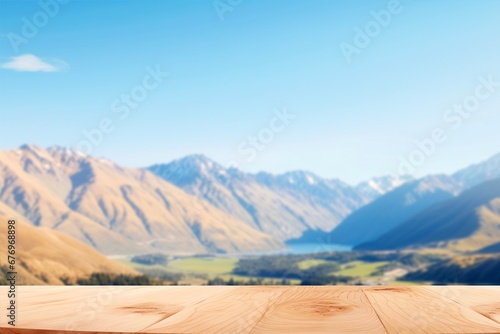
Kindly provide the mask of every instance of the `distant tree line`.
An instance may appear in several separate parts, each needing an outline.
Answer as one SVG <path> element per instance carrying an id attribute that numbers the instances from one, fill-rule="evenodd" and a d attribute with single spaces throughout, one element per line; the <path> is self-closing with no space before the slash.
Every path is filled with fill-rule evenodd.
<path id="1" fill-rule="evenodd" d="M 386 261 L 391 262 L 396 262 L 402 265 L 411 266 L 418 266 L 423 264 L 427 264 L 431 263 L 438 262 L 446 258 L 446 256 L 442 255 L 431 254 L 409 253 L 401 252 L 366 252 L 360 253 L 357 259 L 361 261 L 372 262 Z"/>
<path id="2" fill-rule="evenodd" d="M 162 282 L 144 275 L 129 275 L 121 274 L 99 273 L 93 273 L 87 278 L 83 278 L 77 279 L 77 284 L 80 285 L 160 285 Z"/>
<path id="3" fill-rule="evenodd" d="M 500 256 L 474 259 L 474 262 L 465 266 L 452 260 L 448 261 L 442 261 L 432 265 L 425 269 L 409 273 L 402 278 L 402 280 L 419 281 L 429 281 L 435 284 L 461 284 L 484 285 L 500 285 Z"/>
<path id="4" fill-rule="evenodd" d="M 140 255 L 132 257 L 131 261 L 137 263 L 145 265 L 167 265 L 168 263 L 168 256 L 164 254 L 156 253 L 157 254 L 152 254 Z"/>
<path id="5" fill-rule="evenodd" d="M 236 280 L 233 278 L 226 280 L 217 276 L 216 278 L 208 280 L 207 285 L 263 285 L 290 285 L 290 281 L 286 279 L 276 280 L 265 280 L 262 278 L 251 278 L 247 280 Z"/>
<path id="6" fill-rule="evenodd" d="M 332 272 L 340 270 L 339 264 L 335 262 L 329 262 L 316 265 L 306 269 L 301 269 L 298 264 L 305 260 L 310 260 L 313 255 L 274 255 L 272 256 L 265 256 L 258 258 L 240 259 L 232 272 L 236 275 L 267 278 L 282 279 L 286 280 L 293 279 L 301 280 L 301 284 L 306 285 L 325 285 L 343 283 L 348 283 L 353 277 L 343 277 L 332 275 Z M 341 257 L 341 261 L 346 261 L 352 257 Z M 325 260 L 334 256 L 334 255 L 323 256 Z"/>
<path id="7" fill-rule="evenodd" d="M 177 284 L 177 282 L 183 279 L 185 275 L 183 273 L 173 272 L 169 272 L 164 270 L 152 268 L 153 269 L 147 268 L 143 268 L 139 269 L 139 271 L 146 276 L 156 280 L 168 282 L 172 283 Z"/>

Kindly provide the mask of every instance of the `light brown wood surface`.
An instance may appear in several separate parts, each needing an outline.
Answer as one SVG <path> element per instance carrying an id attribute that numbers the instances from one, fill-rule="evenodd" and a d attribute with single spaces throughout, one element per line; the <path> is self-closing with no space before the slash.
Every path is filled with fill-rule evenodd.
<path id="1" fill-rule="evenodd" d="M 19 286 L 17 290 L 17 321 L 15 329 L 6 323 L 7 287 L 0 287 L 0 311 L 0 334 L 95 333 L 220 333 L 234 334 L 245 333 L 458 333 L 500 333 L 500 287 L 467 287 L 459 286 L 427 287 L 368 287 L 346 286 L 311 287 L 294 286 L 272 287 L 268 286 L 238 287 L 193 286 L 165 287 L 83 287 Z"/>

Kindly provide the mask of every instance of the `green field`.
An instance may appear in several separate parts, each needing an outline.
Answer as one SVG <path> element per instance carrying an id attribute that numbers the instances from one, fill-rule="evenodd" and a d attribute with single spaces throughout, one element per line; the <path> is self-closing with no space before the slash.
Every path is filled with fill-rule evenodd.
<path id="1" fill-rule="evenodd" d="M 135 263 L 127 259 L 121 259 L 120 262 L 139 271 L 143 272 L 154 277 L 161 277 L 168 282 L 177 282 L 180 284 L 189 284 L 200 285 L 207 284 L 208 280 L 212 280 L 219 277 L 225 281 L 232 279 L 239 282 L 245 282 L 258 279 L 260 277 L 235 275 L 233 271 L 238 263 L 238 258 L 234 257 L 217 256 L 211 257 L 187 257 L 179 257 L 169 261 L 167 265 L 146 265 Z M 400 285 L 415 284 L 412 282 L 407 282 L 395 281 L 395 277 L 386 277 L 380 274 L 374 275 L 381 267 L 390 263 L 386 261 L 369 262 L 359 261 L 352 261 L 340 265 L 340 270 L 332 272 L 329 275 L 353 277 L 358 282 L 360 281 L 370 285 L 374 282 L 384 282 L 390 285 Z M 297 263 L 299 270 L 309 270 L 315 267 L 330 263 L 337 263 L 339 262 L 322 259 L 307 259 Z M 278 278 L 267 278 L 263 279 L 263 284 L 279 284 L 280 279 Z M 295 285 L 302 282 L 298 279 L 290 279 L 290 283 Z"/>
<path id="2" fill-rule="evenodd" d="M 175 260 L 170 263 L 166 266 L 175 271 L 186 273 L 192 273 L 212 275 L 220 275 L 227 274 L 231 273 L 235 266 L 238 260 L 234 258 L 222 258 L 217 257 L 211 258 L 191 258 L 187 257 L 189 258 L 184 258 Z"/>
<path id="3" fill-rule="evenodd" d="M 388 281 L 387 284 L 389 286 L 408 286 L 425 285 L 429 285 L 433 282 L 427 282 L 415 281 L 417 282 L 409 281 L 399 281 L 395 280 L 397 281 Z"/>
<path id="4" fill-rule="evenodd" d="M 312 260 L 305 260 L 298 263 L 298 265 L 299 269 L 304 270 L 308 269 L 321 264 L 327 263 L 330 261 L 322 260 L 310 259 Z"/>
<path id="5" fill-rule="evenodd" d="M 377 276 L 371 276 L 376 270 L 382 266 L 386 265 L 388 262 L 383 261 L 379 262 L 372 262 L 354 261 L 348 263 L 341 266 L 341 270 L 334 273 L 336 275 L 349 276 L 361 278 L 374 278 Z"/>
<path id="6" fill-rule="evenodd" d="M 214 257 L 205 258 L 193 257 L 186 257 L 173 260 L 166 265 L 144 265 L 133 262 L 128 259 L 121 259 L 117 261 L 139 271 L 153 269 L 160 272 L 171 273 L 181 273 L 185 277 L 179 282 L 182 284 L 192 284 L 197 285 L 206 283 L 208 279 L 221 278 L 226 281 L 232 278 L 233 280 L 247 282 L 252 279 L 257 279 L 258 277 L 241 276 L 232 274 L 232 271 L 238 262 L 238 258 Z M 262 282 L 267 283 L 275 282 L 279 279 L 266 279 Z M 291 279 L 289 284 L 300 284 L 300 280 L 295 280 Z"/>
<path id="7" fill-rule="evenodd" d="M 231 258 L 216 257 L 210 258 L 187 257 L 181 258 L 170 261 L 167 265 L 146 265 L 133 262 L 128 259 L 121 259 L 117 261 L 139 271 L 143 269 L 153 269 L 173 273 L 181 273 L 187 275 L 191 274 L 204 275 L 210 278 L 216 277 L 221 275 L 230 274 L 235 266 L 238 260 Z"/>

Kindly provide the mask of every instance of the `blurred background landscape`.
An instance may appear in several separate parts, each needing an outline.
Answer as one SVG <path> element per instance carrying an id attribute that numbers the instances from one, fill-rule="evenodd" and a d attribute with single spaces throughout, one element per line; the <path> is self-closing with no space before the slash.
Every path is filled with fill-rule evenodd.
<path id="1" fill-rule="evenodd" d="M 432 175 L 421 178 L 381 176 L 353 186 L 336 179 L 324 179 L 310 172 L 298 171 L 277 175 L 265 173 L 252 174 L 225 168 L 203 155 L 190 156 L 165 164 L 139 169 L 123 167 L 108 160 L 94 158 L 74 150 L 57 147 L 45 149 L 32 145 L 24 145 L 14 150 L 1 152 L 2 180 L 0 210 L 2 217 L 19 221 L 19 257 L 22 271 L 19 278 L 26 284 L 185 284 L 420 284 L 438 283 L 495 284 L 499 282 L 500 250 L 500 154 L 449 175 Z M 6 250 L 1 259 L 7 273 Z"/>
<path id="2" fill-rule="evenodd" d="M 7 220 L 16 220 L 18 284 L 45 285 L 367 285 L 500 284 L 500 57 L 498 1 L 299 1 L 135 1 L 46 1 L 0 1 L 0 284 L 7 284 Z"/>

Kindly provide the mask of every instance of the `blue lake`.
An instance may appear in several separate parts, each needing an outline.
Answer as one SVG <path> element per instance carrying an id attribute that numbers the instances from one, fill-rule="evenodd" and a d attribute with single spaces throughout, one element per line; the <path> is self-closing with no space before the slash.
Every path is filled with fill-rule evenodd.
<path id="1" fill-rule="evenodd" d="M 294 243 L 286 244 L 287 248 L 271 252 L 260 252 L 244 253 L 240 253 L 234 256 L 238 257 L 245 256 L 263 256 L 267 255 L 288 254 L 310 254 L 326 252 L 347 251 L 351 251 L 352 247 L 351 246 L 318 242 L 316 243 Z"/>
<path id="2" fill-rule="evenodd" d="M 287 249 L 280 251 L 279 253 L 294 254 L 298 254 L 319 253 L 323 252 L 344 251 L 351 251 L 352 247 L 350 246 L 334 244 L 318 242 L 316 243 L 299 243 L 287 244 Z"/>

